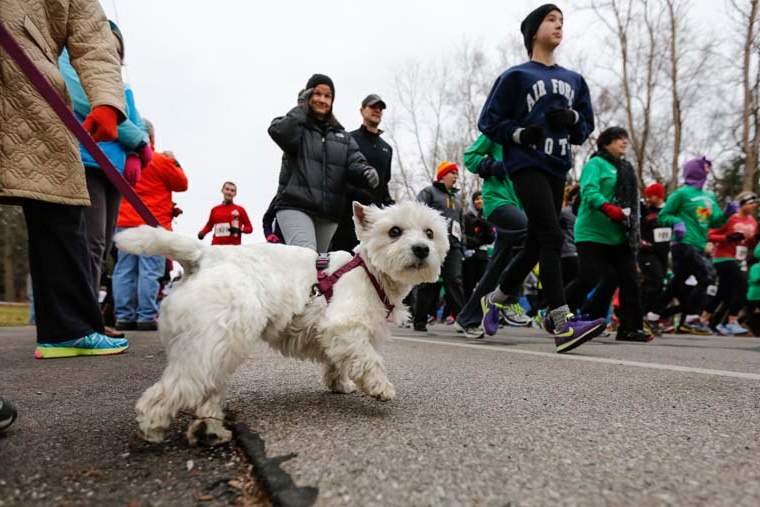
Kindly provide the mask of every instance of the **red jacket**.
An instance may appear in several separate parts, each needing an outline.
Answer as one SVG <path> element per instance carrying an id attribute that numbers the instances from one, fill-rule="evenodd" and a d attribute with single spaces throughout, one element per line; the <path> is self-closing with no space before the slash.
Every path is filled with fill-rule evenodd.
<path id="1" fill-rule="evenodd" d="M 715 243 L 715 250 L 713 253 L 713 259 L 719 259 L 734 258 L 738 260 L 745 260 L 748 252 L 751 252 L 757 230 L 757 222 L 753 216 L 742 216 L 739 212 L 730 217 L 724 226 L 719 229 L 710 229 L 708 236 L 708 241 Z M 728 240 L 727 236 L 735 232 L 739 232 L 745 235 L 745 240 L 737 242 Z M 737 254 L 737 247 L 742 247 Z"/>
<path id="2" fill-rule="evenodd" d="M 248 234 L 252 232 L 253 228 L 246 212 L 243 207 L 233 204 L 224 204 L 224 203 L 212 208 L 208 222 L 200 232 L 205 236 L 213 229 L 214 233 L 212 241 L 212 245 L 241 245 L 241 237 L 243 233 Z M 234 227 L 237 221 L 237 226 L 240 230 L 240 234 L 234 234 L 230 232 L 230 228 Z"/>
<path id="3" fill-rule="evenodd" d="M 170 231 L 173 214 L 172 192 L 182 192 L 188 190 L 188 179 L 179 164 L 174 158 L 162 153 L 155 152 L 150 164 L 143 171 L 134 190 L 157 219 L 162 227 Z M 117 227 L 136 227 L 145 223 L 128 201 L 122 199 L 117 223 Z"/>

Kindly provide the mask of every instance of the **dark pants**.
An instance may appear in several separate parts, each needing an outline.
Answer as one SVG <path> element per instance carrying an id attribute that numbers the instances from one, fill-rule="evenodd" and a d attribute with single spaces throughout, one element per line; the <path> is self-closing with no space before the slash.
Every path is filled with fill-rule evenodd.
<path id="1" fill-rule="evenodd" d="M 721 308 L 720 314 L 713 315 L 713 323 L 717 324 L 721 323 L 724 319 L 726 315 L 731 316 L 738 316 L 739 313 L 745 302 L 747 290 L 747 281 L 745 273 L 742 272 L 739 262 L 732 260 L 720 262 L 714 264 L 718 277 L 718 291 L 715 298 L 712 298 L 707 306 L 707 310 L 712 314 L 715 314 L 719 307 Z"/>
<path id="2" fill-rule="evenodd" d="M 561 265 L 563 280 L 566 287 L 576 279 L 578 275 L 579 265 L 578 256 L 574 254 L 574 256 L 561 257 Z"/>
<path id="3" fill-rule="evenodd" d="M 616 288 L 620 287 L 620 309 L 621 329 L 629 331 L 640 330 L 643 326 L 643 317 L 639 292 L 636 259 L 628 244 L 618 245 L 608 245 L 592 242 L 578 242 L 579 274 L 576 280 L 568 286 L 566 297 L 571 309 L 581 308 L 581 313 L 588 315 L 592 318 L 606 318 L 610 306 L 610 302 Z M 591 299 L 586 299 L 587 293 L 596 288 Z"/>
<path id="4" fill-rule="evenodd" d="M 465 301 L 469 300 L 479 280 L 481 279 L 487 268 L 489 261 L 488 257 L 477 252 L 469 257 L 464 259 L 463 264 L 463 288 Z"/>
<path id="5" fill-rule="evenodd" d="M 444 289 L 451 305 L 452 312 L 456 314 L 461 310 L 463 303 L 463 292 L 462 269 L 463 256 L 461 247 L 457 242 L 448 252 L 441 269 L 441 273 L 443 280 Z M 414 323 L 418 325 L 425 325 L 431 308 L 437 299 L 437 292 L 440 286 L 436 283 L 430 283 L 417 285 L 414 315 Z"/>
<path id="6" fill-rule="evenodd" d="M 663 256 L 653 251 L 643 251 L 639 253 L 639 265 L 642 276 L 642 285 L 641 289 L 642 301 L 642 308 L 644 313 L 650 312 L 661 315 L 669 301 L 665 299 L 665 277 L 667 270 L 667 255 Z"/>
<path id="7" fill-rule="evenodd" d="M 344 218 L 339 224 L 333 237 L 329 251 L 335 251 L 342 250 L 344 251 L 353 252 L 353 249 L 360 243 L 355 232 L 355 228 L 352 217 L 348 219 Z"/>
<path id="8" fill-rule="evenodd" d="M 86 226 L 90 266 L 92 277 L 91 285 L 95 294 L 99 293 L 101 282 L 101 273 L 104 260 L 111 247 L 121 199 L 121 194 L 110 182 L 101 169 L 88 167 L 85 171 L 88 190 L 91 201 L 91 206 L 83 209 Z"/>
<path id="9" fill-rule="evenodd" d="M 500 290 L 506 294 L 511 294 L 518 290 L 536 263 L 540 263 L 540 278 L 550 311 L 565 305 L 565 299 L 560 254 L 563 238 L 563 234 L 559 224 L 559 215 L 563 198 L 565 178 L 554 176 L 535 168 L 527 168 L 510 175 L 516 193 L 522 204 L 528 220 L 528 229 L 527 236 L 523 249 L 517 254 L 499 280 Z"/>
<path id="10" fill-rule="evenodd" d="M 496 237 L 493 254 L 486 269 L 460 313 L 457 320 L 462 327 L 471 327 L 479 325 L 483 317 L 480 301 L 483 296 L 493 291 L 498 284 L 501 276 L 513 258 L 517 249 L 521 246 L 525 238 L 528 224 L 526 214 L 517 207 L 504 205 L 494 209 L 488 217 L 488 222 L 496 227 Z"/>
<path id="11" fill-rule="evenodd" d="M 708 296 L 707 291 L 709 287 L 715 284 L 717 276 L 713 263 L 701 252 L 691 245 L 677 243 L 672 246 L 671 250 L 674 276 L 673 281 L 674 289 L 684 315 L 698 315 L 704 310 L 707 304 Z M 686 286 L 685 282 L 690 276 L 694 276 L 699 284 L 695 287 Z"/>
<path id="12" fill-rule="evenodd" d="M 91 287 L 92 275 L 84 213 L 84 208 L 36 201 L 26 201 L 23 205 L 29 240 L 29 261 L 33 289 L 38 343 L 52 343 L 76 339 L 95 331 L 103 333 L 103 324 L 96 294 Z"/>

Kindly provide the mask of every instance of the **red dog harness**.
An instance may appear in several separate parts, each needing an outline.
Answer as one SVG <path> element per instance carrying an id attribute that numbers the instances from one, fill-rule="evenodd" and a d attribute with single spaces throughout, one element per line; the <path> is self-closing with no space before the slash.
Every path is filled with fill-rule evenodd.
<path id="1" fill-rule="evenodd" d="M 386 318 L 390 315 L 394 308 L 382 287 L 376 277 L 372 274 L 359 254 L 356 254 L 349 262 L 330 275 L 326 273 L 329 262 L 329 257 L 320 255 L 317 261 L 317 266 L 318 272 L 317 277 L 318 281 L 313 287 L 316 295 L 323 295 L 328 303 L 328 305 L 333 295 L 333 287 L 341 277 L 358 266 L 360 266 L 364 269 L 378 296 L 383 303 L 387 310 Z"/>

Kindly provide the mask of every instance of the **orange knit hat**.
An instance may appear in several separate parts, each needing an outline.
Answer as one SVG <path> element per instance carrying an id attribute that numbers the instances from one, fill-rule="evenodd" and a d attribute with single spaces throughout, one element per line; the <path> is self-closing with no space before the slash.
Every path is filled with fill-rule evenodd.
<path id="1" fill-rule="evenodd" d="M 436 170 L 436 181 L 440 181 L 446 174 L 453 172 L 458 172 L 459 170 L 458 166 L 454 163 L 449 161 L 444 161 L 439 164 Z"/>

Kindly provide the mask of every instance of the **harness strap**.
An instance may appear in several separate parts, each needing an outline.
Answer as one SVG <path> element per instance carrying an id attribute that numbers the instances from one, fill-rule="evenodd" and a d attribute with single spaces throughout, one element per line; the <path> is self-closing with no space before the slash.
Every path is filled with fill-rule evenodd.
<path id="1" fill-rule="evenodd" d="M 390 315 L 394 308 L 382 287 L 376 277 L 372 274 L 359 254 L 356 254 L 349 262 L 330 275 L 323 270 L 319 270 L 317 276 L 317 282 L 314 287 L 315 291 L 319 294 L 323 295 L 329 304 L 333 294 L 333 287 L 342 276 L 352 270 L 359 266 L 363 267 L 379 298 L 383 303 L 387 310 L 386 318 Z"/>

